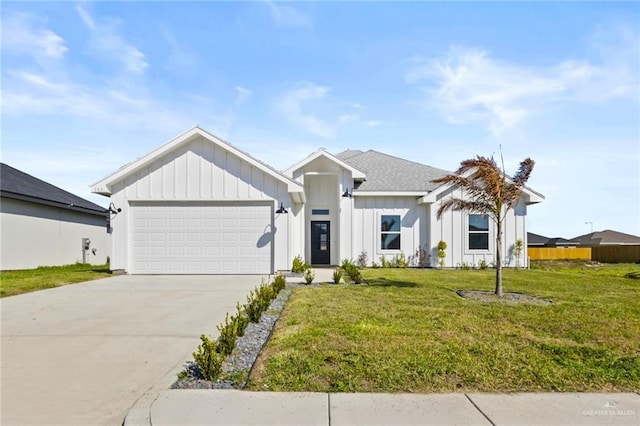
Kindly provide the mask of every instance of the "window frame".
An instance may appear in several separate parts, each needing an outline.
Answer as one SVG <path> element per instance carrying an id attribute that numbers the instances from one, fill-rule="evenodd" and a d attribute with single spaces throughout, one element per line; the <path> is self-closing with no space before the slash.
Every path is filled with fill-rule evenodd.
<path id="1" fill-rule="evenodd" d="M 472 253 L 491 253 L 493 244 L 491 236 L 492 234 L 492 221 L 488 214 L 480 213 L 468 213 L 466 216 L 465 243 L 465 247 L 467 252 Z M 487 230 L 473 231 L 470 229 L 471 221 L 471 216 L 485 216 L 487 221 Z M 487 244 L 486 248 L 471 248 L 470 239 L 471 235 L 481 235 L 486 233 L 487 237 Z"/>
<path id="2" fill-rule="evenodd" d="M 378 227 L 377 237 L 379 252 L 380 254 L 389 253 L 398 253 L 402 252 L 402 215 L 399 213 L 389 213 L 379 212 L 377 219 Z M 398 219 L 398 225 L 399 229 L 396 231 L 384 231 L 382 225 L 382 221 L 384 216 L 396 216 Z M 382 239 L 383 235 L 397 235 L 399 243 L 398 242 L 399 248 L 384 248 L 383 246 Z"/>

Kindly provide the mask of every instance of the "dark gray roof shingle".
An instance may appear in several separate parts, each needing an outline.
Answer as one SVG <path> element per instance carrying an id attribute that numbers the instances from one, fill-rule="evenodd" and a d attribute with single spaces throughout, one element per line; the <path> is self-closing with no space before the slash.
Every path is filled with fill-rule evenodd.
<path id="1" fill-rule="evenodd" d="M 49 205 L 76 211 L 81 211 L 102 216 L 106 216 L 107 210 L 100 206 L 53 185 L 32 176 L 3 163 L 0 163 L 0 194 L 4 197 L 18 199 L 35 203 Z"/>
<path id="2" fill-rule="evenodd" d="M 356 150 L 348 150 L 335 155 L 339 158 L 354 167 L 366 173 L 366 180 L 355 190 L 359 192 L 372 191 L 396 191 L 400 192 L 419 191 L 429 192 L 439 186 L 431 181 L 451 173 L 447 171 L 371 150 L 365 152 Z"/>
<path id="3" fill-rule="evenodd" d="M 576 237 L 568 241 L 577 243 L 584 246 L 611 245 L 636 245 L 640 244 L 640 237 L 633 235 L 611 230 L 606 230 L 602 231 L 598 231 Z"/>

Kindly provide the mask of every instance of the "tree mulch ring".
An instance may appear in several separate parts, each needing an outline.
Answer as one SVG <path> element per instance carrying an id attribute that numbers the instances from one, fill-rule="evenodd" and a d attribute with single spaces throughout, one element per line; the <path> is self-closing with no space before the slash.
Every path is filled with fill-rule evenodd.
<path id="1" fill-rule="evenodd" d="M 511 303 L 518 304 L 550 305 L 554 302 L 538 297 L 521 293 L 505 292 L 501 298 L 494 294 L 495 293 L 490 291 L 468 290 L 457 290 L 456 293 L 461 297 L 465 299 L 475 300 L 483 302 Z"/>

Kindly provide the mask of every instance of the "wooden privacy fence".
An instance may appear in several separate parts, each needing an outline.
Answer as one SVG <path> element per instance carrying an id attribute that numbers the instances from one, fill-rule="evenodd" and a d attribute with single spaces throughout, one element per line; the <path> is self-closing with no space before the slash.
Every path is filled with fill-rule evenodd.
<path id="1" fill-rule="evenodd" d="M 591 248 L 587 247 L 576 248 L 554 247 L 528 247 L 528 255 L 531 260 L 591 260 L 592 253 Z"/>
<path id="2" fill-rule="evenodd" d="M 640 245 L 617 245 L 613 246 L 594 246 L 591 250 L 591 260 L 606 263 L 633 263 L 640 262 Z"/>

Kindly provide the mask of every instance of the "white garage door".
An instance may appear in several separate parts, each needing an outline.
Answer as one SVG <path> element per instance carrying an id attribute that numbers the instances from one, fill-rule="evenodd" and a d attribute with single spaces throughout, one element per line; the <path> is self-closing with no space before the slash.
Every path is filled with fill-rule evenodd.
<path id="1" fill-rule="evenodd" d="M 266 274 L 271 272 L 272 230 L 271 225 L 272 205 L 251 205 L 239 203 L 214 204 L 185 202 L 168 204 L 148 203 L 139 203 L 132 205 L 132 268 L 131 273 L 144 274 Z"/>

